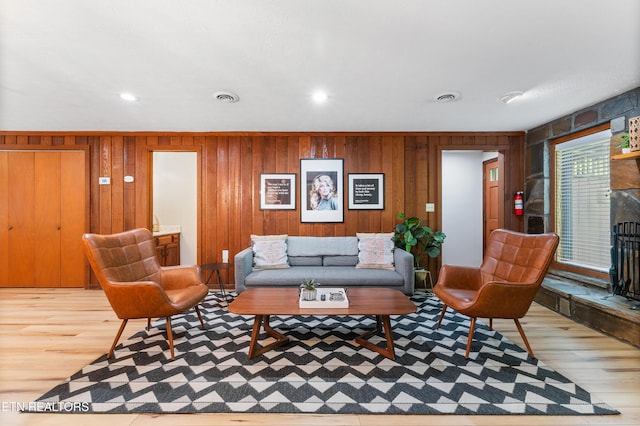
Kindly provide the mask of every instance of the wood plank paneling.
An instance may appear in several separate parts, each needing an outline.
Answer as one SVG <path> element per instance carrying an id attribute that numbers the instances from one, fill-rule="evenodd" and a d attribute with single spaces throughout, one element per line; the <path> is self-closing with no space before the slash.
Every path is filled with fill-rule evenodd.
<path id="1" fill-rule="evenodd" d="M 113 151 L 111 143 L 111 137 L 107 136 L 102 136 L 99 141 L 100 151 L 98 160 L 99 162 L 99 177 L 110 177 L 112 181 L 111 184 L 105 184 L 99 185 L 98 193 L 101 213 L 108 210 L 109 214 L 99 214 L 99 233 L 109 234 L 114 232 L 112 224 L 113 224 L 114 214 L 112 199 L 112 189 L 114 185 L 117 186 L 118 182 L 113 182 L 112 175 L 112 165 Z"/>
<path id="2" fill-rule="evenodd" d="M 124 182 L 124 170 L 125 166 L 124 157 L 124 142 L 122 136 L 115 136 L 111 138 L 111 148 L 112 152 L 111 161 L 111 171 L 110 176 L 112 181 L 111 188 L 112 218 L 111 228 L 113 232 L 121 232 L 125 230 L 124 225 L 124 194 L 125 186 L 120 183 Z"/>
<path id="3" fill-rule="evenodd" d="M 153 146 L 181 150 L 200 149 L 201 184 L 200 189 L 201 222 L 199 239 L 201 263 L 220 261 L 222 249 L 229 249 L 231 261 L 236 252 L 249 246 L 250 234 L 286 233 L 292 235 L 353 235 L 357 232 L 391 231 L 397 222 L 396 215 L 401 212 L 422 217 L 433 229 L 440 229 L 440 155 L 442 149 L 465 149 L 500 150 L 505 156 L 506 175 L 505 199 L 505 228 L 523 230 L 522 220 L 510 214 L 512 192 L 523 186 L 522 155 L 523 133 L 424 133 L 416 132 L 378 133 L 374 132 L 322 133 L 243 133 L 239 132 L 201 133 L 33 132 L 0 132 L 0 141 L 14 149 L 31 144 L 72 145 L 90 145 L 89 206 L 89 231 L 106 233 L 139 227 L 150 227 L 150 166 L 149 153 Z M 343 223 L 311 224 L 300 222 L 300 199 L 301 177 L 299 172 L 300 158 L 344 158 L 344 185 L 350 173 L 385 173 L 385 209 L 381 211 L 348 210 L 346 188 L 342 188 L 341 198 L 345 207 Z M 260 210 L 259 187 L 261 173 L 294 173 L 297 177 L 295 210 Z M 98 185 L 99 176 L 111 176 L 111 185 Z M 427 201 L 437 204 L 435 213 L 424 212 Z M 436 258 L 428 266 L 436 272 L 439 264 Z M 123 176 L 134 176 L 134 182 L 125 184 Z M 233 280 L 232 272 L 224 279 L 231 284 Z"/>
<path id="4" fill-rule="evenodd" d="M 86 172 L 85 159 L 86 155 L 84 151 L 72 151 L 61 154 L 61 188 L 60 197 L 62 208 L 60 216 L 60 243 L 62 254 L 60 270 L 60 287 L 83 287 L 87 281 L 88 271 L 80 237 L 87 231 L 86 220 L 87 216 L 86 207 L 86 183 L 82 178 Z"/>
<path id="5" fill-rule="evenodd" d="M 136 179 L 135 175 L 136 167 L 136 159 L 135 155 L 136 151 L 135 146 L 135 138 L 129 136 L 125 136 L 123 142 L 123 159 L 124 175 L 134 177 L 134 182 L 123 183 L 124 188 L 123 193 L 123 226 L 124 230 L 127 230 L 135 228 L 135 221 Z"/>

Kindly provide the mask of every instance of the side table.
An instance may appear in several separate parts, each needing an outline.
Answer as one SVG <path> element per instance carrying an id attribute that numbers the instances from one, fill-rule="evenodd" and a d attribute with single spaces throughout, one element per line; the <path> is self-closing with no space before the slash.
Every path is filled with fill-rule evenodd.
<path id="1" fill-rule="evenodd" d="M 419 282 L 424 284 L 424 289 L 427 290 L 433 291 L 433 284 L 430 271 L 428 270 L 418 270 L 413 273 L 415 273 L 416 283 L 416 289 L 418 288 L 417 285 Z M 427 288 L 427 279 L 428 277 L 429 284 L 429 288 Z"/>
<path id="2" fill-rule="evenodd" d="M 214 272 L 216 272 L 219 285 L 224 298 L 228 305 L 229 303 L 226 292 L 224 288 L 220 272 L 222 270 L 228 270 L 234 267 L 232 263 L 213 262 L 215 263 L 208 263 L 200 266 L 200 270 L 209 270 L 210 272 L 208 277 L 205 283 L 208 287 L 210 281 L 213 276 Z"/>

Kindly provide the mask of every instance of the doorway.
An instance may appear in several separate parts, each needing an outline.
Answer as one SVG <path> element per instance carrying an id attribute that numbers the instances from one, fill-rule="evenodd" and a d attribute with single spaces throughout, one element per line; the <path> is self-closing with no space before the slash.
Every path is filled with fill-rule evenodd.
<path id="1" fill-rule="evenodd" d="M 180 233 L 180 264 L 187 265 L 193 265 L 198 264 L 198 204 L 198 153 L 190 151 L 152 151 L 152 197 L 151 208 L 153 229 L 162 232 L 171 232 L 178 229 Z"/>
<path id="2" fill-rule="evenodd" d="M 442 150 L 441 155 L 442 177 L 442 230 L 447 235 L 445 243 L 442 247 L 442 263 L 466 266 L 480 266 L 484 255 L 485 223 L 484 164 L 495 159 L 499 165 L 504 164 L 503 156 L 496 151 L 470 150 Z M 503 210 L 504 186 L 499 186 L 495 195 L 498 201 L 498 212 L 491 214 L 498 217 L 498 226 L 504 226 L 504 221 L 499 220 Z M 499 176 L 504 176 L 503 169 L 495 172 Z"/>

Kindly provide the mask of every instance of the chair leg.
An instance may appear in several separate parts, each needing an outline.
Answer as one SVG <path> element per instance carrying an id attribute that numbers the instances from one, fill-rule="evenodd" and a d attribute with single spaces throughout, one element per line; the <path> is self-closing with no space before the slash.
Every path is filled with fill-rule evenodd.
<path id="1" fill-rule="evenodd" d="M 147 321 L 147 331 L 149 331 L 151 327 L 151 318 L 148 318 Z"/>
<path id="2" fill-rule="evenodd" d="M 523 341 L 525 345 L 530 356 L 535 359 L 535 356 L 532 350 L 526 337 L 523 329 L 519 321 L 519 320 L 514 318 L 514 321 L 517 327 Z"/>
<path id="3" fill-rule="evenodd" d="M 437 329 L 439 328 L 444 317 L 447 309 L 447 305 L 445 304 L 442 309 L 438 322 L 436 328 Z"/>
<path id="4" fill-rule="evenodd" d="M 122 334 L 128 321 L 128 319 L 123 319 L 123 320 L 120 327 L 118 332 L 108 353 L 107 358 L 109 359 L 113 353 L 118 341 Z"/>
<path id="5" fill-rule="evenodd" d="M 205 330 L 205 325 L 202 318 L 201 313 L 198 306 L 196 304 L 195 309 L 195 310 L 200 321 L 201 325 L 201 329 Z"/>
<path id="6" fill-rule="evenodd" d="M 489 328 L 492 332 L 493 330 L 493 319 L 491 318 L 489 318 Z"/>
<path id="7" fill-rule="evenodd" d="M 173 361 L 175 357 L 174 355 L 173 336 L 171 326 L 171 317 L 166 317 L 166 324 L 167 338 L 169 342 L 171 358 Z"/>
<path id="8" fill-rule="evenodd" d="M 468 359 L 472 341 L 474 333 L 476 321 L 476 317 L 473 317 L 470 324 L 468 336 L 468 340 L 466 350 L 465 359 Z"/>

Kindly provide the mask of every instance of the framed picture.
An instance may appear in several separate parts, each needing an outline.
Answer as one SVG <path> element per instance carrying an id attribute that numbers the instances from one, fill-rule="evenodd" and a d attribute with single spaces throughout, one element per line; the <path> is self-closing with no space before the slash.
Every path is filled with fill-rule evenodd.
<path id="1" fill-rule="evenodd" d="M 260 179 L 260 209 L 265 210 L 272 209 L 295 210 L 296 206 L 295 190 L 296 186 L 296 174 L 261 174 Z"/>
<path id="2" fill-rule="evenodd" d="M 378 174 L 348 174 L 348 209 L 375 210 L 384 210 L 384 174 L 380 173 Z"/>
<path id="3" fill-rule="evenodd" d="M 344 215 L 343 196 L 345 188 L 343 182 L 343 159 L 301 159 L 300 166 L 301 210 L 301 222 L 344 222 Z"/>

